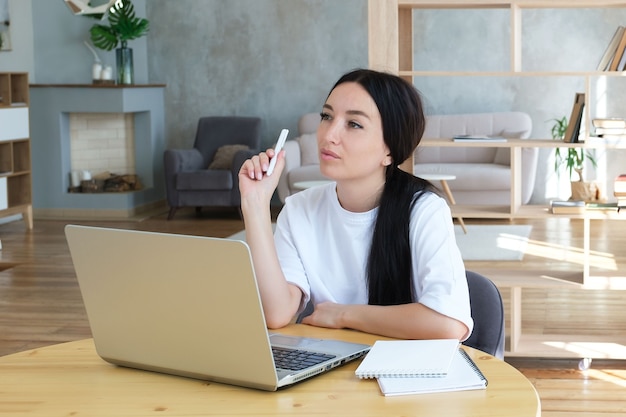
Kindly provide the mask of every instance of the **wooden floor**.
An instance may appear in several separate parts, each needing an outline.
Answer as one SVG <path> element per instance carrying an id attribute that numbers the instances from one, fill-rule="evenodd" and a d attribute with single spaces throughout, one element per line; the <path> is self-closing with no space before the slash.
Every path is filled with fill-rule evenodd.
<path id="1" fill-rule="evenodd" d="M 0 355 L 6 354 L 56 343 L 90 337 L 88 324 L 63 233 L 66 221 L 36 221 L 33 231 L 27 231 L 22 220 L 0 225 Z M 505 358 L 508 362 L 522 371 L 534 384 L 541 398 L 543 416 L 552 417 L 607 417 L 626 416 L 626 361 L 593 361 L 589 370 L 578 370 L 578 360 L 527 358 Z M 542 334 L 566 335 L 570 334 L 626 336 L 626 291 L 592 290 L 524 290 L 522 331 Z M 532 225 L 531 249 L 516 266 L 521 270 L 544 269 L 564 270 L 577 269 L 582 241 L 582 225 L 579 221 L 563 219 L 519 221 L 515 223 Z M 171 233 L 224 237 L 241 230 L 244 226 L 235 211 L 209 211 L 197 216 L 193 210 L 181 210 L 173 221 L 167 221 L 165 212 L 148 218 L 124 221 L 72 222 L 77 223 Z M 593 221 L 591 229 L 593 261 L 597 271 L 608 271 L 626 276 L 626 221 Z M 467 267 L 511 268 L 511 262 L 468 262 Z M 504 221 L 470 221 L 466 224 L 499 223 Z M 508 290 L 502 290 L 505 306 L 508 302 Z"/>

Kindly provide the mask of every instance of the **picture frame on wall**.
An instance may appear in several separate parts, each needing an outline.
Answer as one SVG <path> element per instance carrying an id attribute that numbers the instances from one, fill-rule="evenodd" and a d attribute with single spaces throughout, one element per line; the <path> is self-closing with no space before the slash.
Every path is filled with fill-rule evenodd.
<path id="1" fill-rule="evenodd" d="M 11 50 L 10 24 L 10 17 L 8 0 L 0 0 L 0 51 L 7 51 Z"/>

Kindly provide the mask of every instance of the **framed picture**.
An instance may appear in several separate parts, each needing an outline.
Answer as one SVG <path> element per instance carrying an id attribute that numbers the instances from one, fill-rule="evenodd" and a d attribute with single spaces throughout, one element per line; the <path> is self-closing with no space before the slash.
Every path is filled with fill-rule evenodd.
<path id="1" fill-rule="evenodd" d="M 0 51 L 6 51 L 11 50 L 10 27 L 10 22 L 9 7 L 8 0 L 0 0 Z"/>

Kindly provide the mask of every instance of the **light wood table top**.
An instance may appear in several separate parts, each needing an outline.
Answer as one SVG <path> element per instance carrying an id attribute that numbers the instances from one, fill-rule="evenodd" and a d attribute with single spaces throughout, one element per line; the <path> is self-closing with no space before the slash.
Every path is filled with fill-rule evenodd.
<path id="1" fill-rule="evenodd" d="M 477 350 L 466 349 L 490 382 L 486 390 L 387 397 L 381 395 L 376 380 L 360 380 L 354 374 L 358 360 L 306 381 L 277 392 L 268 392 L 119 367 L 106 363 L 97 356 L 92 338 L 27 351 L 0 357 L 0 415 L 47 416 L 213 416 L 305 415 L 310 416 L 438 416 L 455 417 L 488 416 L 509 417 L 540 416 L 540 404 L 537 393 L 529 380 L 507 363 Z M 290 325 L 280 333 L 340 339 L 362 343 L 372 343 L 380 337 L 347 330 L 330 330 L 301 325 Z"/>

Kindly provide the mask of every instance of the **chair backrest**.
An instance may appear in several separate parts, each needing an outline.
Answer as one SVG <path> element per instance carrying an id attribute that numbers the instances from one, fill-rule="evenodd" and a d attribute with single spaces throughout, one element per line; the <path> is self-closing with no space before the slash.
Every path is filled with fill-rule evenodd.
<path id="1" fill-rule="evenodd" d="M 475 272 L 470 271 L 466 271 L 466 275 L 468 284 L 471 308 L 471 314 L 474 321 L 474 330 L 468 339 L 463 342 L 463 344 L 480 350 L 502 359 L 504 355 L 505 329 L 504 324 L 504 310 L 501 295 L 498 289 L 491 280 Z"/>
<path id="2" fill-rule="evenodd" d="M 210 116 L 200 118 L 198 124 L 194 146 L 202 155 L 205 161 L 206 166 L 212 160 L 218 148 L 225 145 L 232 145 L 236 144 L 247 145 L 251 150 L 260 151 L 261 133 L 261 119 L 257 117 L 225 116 Z"/>

